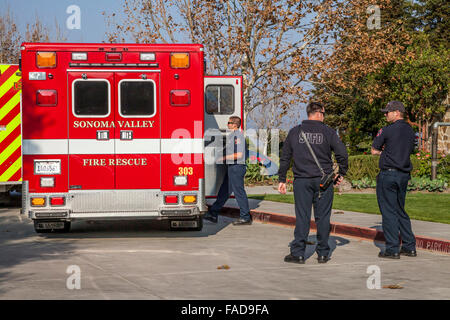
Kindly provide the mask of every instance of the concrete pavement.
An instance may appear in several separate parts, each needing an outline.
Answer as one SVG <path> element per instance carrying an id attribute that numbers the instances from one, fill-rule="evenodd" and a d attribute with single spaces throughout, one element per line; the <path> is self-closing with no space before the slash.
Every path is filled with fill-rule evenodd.
<path id="1" fill-rule="evenodd" d="M 331 260 L 326 264 L 317 264 L 314 244 L 307 246 L 307 260 L 305 265 L 290 264 L 283 261 L 283 257 L 289 252 L 288 244 L 292 239 L 292 229 L 264 223 L 255 223 L 250 226 L 232 226 L 230 217 L 220 216 L 218 224 L 206 223 L 202 232 L 169 232 L 165 223 L 151 222 L 100 222 L 94 223 L 78 222 L 73 224 L 73 230 L 67 234 L 35 234 L 30 219 L 18 214 L 19 209 L 0 208 L 0 299 L 222 299 L 250 299 L 254 300 L 273 299 L 297 300 L 302 299 L 450 299 L 450 257 L 422 250 L 416 258 L 403 257 L 399 260 L 386 260 L 376 257 L 383 245 L 350 237 L 332 235 L 329 242 L 332 249 Z M 69 266 L 78 266 L 80 271 L 80 289 L 68 289 L 67 284 L 71 275 L 67 271 Z M 379 270 L 381 289 L 370 289 L 372 270 Z M 404 289 L 398 290 L 382 288 L 391 285 L 399 285 Z M 316 242 L 315 236 L 312 232 L 309 241 Z M 227 264 L 230 269 L 217 269 Z"/>
<path id="2" fill-rule="evenodd" d="M 332 232 L 365 238 L 372 240 L 384 241 L 384 237 L 381 224 L 381 215 L 363 213 L 338 210 L 332 210 Z M 435 251 L 443 253 L 450 253 L 450 224 L 439 223 L 415 220 L 411 220 L 413 232 L 416 234 L 417 248 Z M 257 200 L 249 198 L 249 202 L 254 218 L 269 222 L 279 223 L 289 225 L 295 225 L 295 213 L 293 204 Z M 246 187 L 247 194 L 278 194 L 278 192 L 273 186 L 260 186 L 256 187 Z M 234 199 L 229 199 L 225 205 L 231 214 L 237 214 L 238 205 Z M 211 204 L 214 200 L 208 198 L 208 204 Z M 312 229 L 316 225 L 312 222 Z"/>

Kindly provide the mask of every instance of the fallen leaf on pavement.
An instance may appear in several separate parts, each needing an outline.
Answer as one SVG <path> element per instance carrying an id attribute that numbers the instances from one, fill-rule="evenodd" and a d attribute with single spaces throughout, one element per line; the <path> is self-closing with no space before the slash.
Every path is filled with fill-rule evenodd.
<path id="1" fill-rule="evenodd" d="M 223 265 L 216 268 L 219 269 L 226 269 L 227 270 L 231 268 L 227 265 Z"/>
<path id="2" fill-rule="evenodd" d="M 383 286 L 383 288 L 396 289 L 403 289 L 403 287 L 401 285 L 397 284 L 393 285 L 389 285 Z"/>
<path id="3" fill-rule="evenodd" d="M 342 211 L 335 211 L 334 214 L 344 214 L 344 212 Z"/>

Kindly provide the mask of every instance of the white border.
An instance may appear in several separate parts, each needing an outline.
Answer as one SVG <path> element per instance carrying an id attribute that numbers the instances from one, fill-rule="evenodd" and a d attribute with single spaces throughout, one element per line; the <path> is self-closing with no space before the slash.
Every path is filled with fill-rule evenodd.
<path id="1" fill-rule="evenodd" d="M 109 80 L 101 78 L 87 79 L 78 78 L 72 81 L 72 90 L 71 94 L 72 104 L 72 113 L 74 117 L 79 118 L 108 118 L 111 113 L 111 85 L 109 81 Z M 74 86 L 76 82 L 80 82 L 82 81 L 99 81 L 106 82 L 108 85 L 108 112 L 106 115 L 102 116 L 96 115 L 88 116 L 80 115 L 76 115 L 74 109 L 74 103 L 75 97 L 74 90 Z"/>
<path id="2" fill-rule="evenodd" d="M 117 86 L 118 96 L 118 103 L 117 103 L 119 115 L 124 118 L 151 118 L 155 116 L 157 112 L 156 95 L 156 83 L 154 80 L 150 79 L 123 79 L 118 82 Z M 130 82 L 145 82 L 149 81 L 153 83 L 153 95 L 154 109 L 154 113 L 150 115 L 135 115 L 131 116 L 127 115 L 123 115 L 121 112 L 121 91 L 120 86 L 123 81 Z"/>

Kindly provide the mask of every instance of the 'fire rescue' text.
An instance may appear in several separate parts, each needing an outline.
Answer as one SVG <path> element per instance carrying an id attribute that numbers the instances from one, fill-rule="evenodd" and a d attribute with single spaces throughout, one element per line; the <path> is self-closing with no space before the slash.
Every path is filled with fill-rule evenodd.
<path id="1" fill-rule="evenodd" d="M 83 166 L 107 166 L 105 165 L 114 166 L 146 166 L 147 164 L 147 159 L 143 158 L 133 158 L 127 159 L 118 158 L 114 159 L 83 159 Z"/>

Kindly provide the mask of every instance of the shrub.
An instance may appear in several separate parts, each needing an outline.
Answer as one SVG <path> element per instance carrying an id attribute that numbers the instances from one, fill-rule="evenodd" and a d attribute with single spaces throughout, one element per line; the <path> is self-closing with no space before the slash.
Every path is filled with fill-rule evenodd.
<path id="1" fill-rule="evenodd" d="M 428 152 L 422 152 L 424 151 L 417 153 L 411 157 L 415 160 L 415 164 L 413 167 L 412 175 L 419 177 L 431 177 L 431 154 Z M 437 174 L 442 176 L 447 179 L 450 179 L 450 155 L 446 155 L 443 153 L 438 153 L 438 157 Z"/>
<path id="2" fill-rule="evenodd" d="M 349 169 L 346 175 L 346 179 L 350 181 L 356 180 L 360 180 L 364 178 L 375 179 L 379 171 L 378 164 L 379 156 L 369 155 L 359 155 L 355 156 L 349 156 Z"/>
<path id="3" fill-rule="evenodd" d="M 367 177 L 365 177 L 360 180 L 353 180 L 351 181 L 352 187 L 360 189 L 371 188 L 375 188 L 376 186 L 376 181 L 375 179 L 371 179 Z"/>
<path id="4" fill-rule="evenodd" d="M 414 177 L 409 181 L 408 186 L 408 191 L 420 190 L 426 190 L 432 192 L 433 192 L 437 191 L 442 192 L 447 188 L 448 184 L 446 180 L 440 174 L 437 179 L 433 180 L 427 177 Z"/>
<path id="5" fill-rule="evenodd" d="M 247 159 L 247 168 L 245 176 L 245 183 L 252 183 L 267 182 L 265 181 L 272 183 L 272 184 L 278 182 L 278 175 L 270 176 L 262 174 L 261 175 L 261 170 L 263 169 L 262 165 L 257 164 L 251 164 Z M 289 170 L 288 172 L 288 177 L 289 175 Z"/>
<path id="6" fill-rule="evenodd" d="M 245 176 L 245 182 L 261 182 L 265 180 L 266 176 L 262 175 L 261 174 L 261 170 L 259 164 L 253 164 L 247 163 L 247 168 Z"/>
<path id="7" fill-rule="evenodd" d="M 447 180 L 440 175 L 434 181 L 427 177 L 413 177 L 408 183 L 407 191 L 427 191 L 434 192 L 438 191 L 441 192 L 445 191 L 448 186 Z M 358 180 L 351 180 L 352 187 L 360 189 L 371 188 L 376 188 L 376 180 L 365 177 L 365 178 Z"/>
<path id="8" fill-rule="evenodd" d="M 355 156 L 349 156 L 349 169 L 346 176 L 347 180 L 351 181 L 356 180 L 360 180 L 366 177 L 370 179 L 375 179 L 379 172 L 379 165 L 378 167 L 379 160 L 379 156 L 373 155 L 359 155 Z M 419 168 L 421 165 L 421 160 L 415 155 L 411 155 L 410 159 L 412 163 L 413 167 L 412 175 L 415 176 L 416 168 Z M 450 167 L 450 156 L 447 164 Z M 430 177 L 431 168 L 428 175 Z M 423 170 L 420 172 L 428 172 Z M 446 175 L 442 173 L 443 177 Z M 431 161 L 430 164 L 431 167 Z"/>

